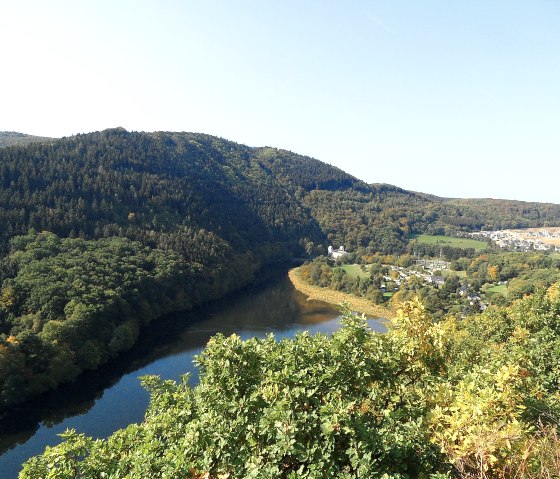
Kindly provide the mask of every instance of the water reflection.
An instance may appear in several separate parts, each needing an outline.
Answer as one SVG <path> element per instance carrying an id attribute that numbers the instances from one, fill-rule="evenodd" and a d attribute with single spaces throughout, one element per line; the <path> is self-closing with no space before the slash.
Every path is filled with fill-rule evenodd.
<path id="1" fill-rule="evenodd" d="M 128 424 L 142 420 L 148 401 L 148 394 L 141 388 L 138 377 L 147 374 L 156 374 L 166 379 L 177 379 L 185 372 L 191 372 L 193 382 L 197 381 L 197 373 L 192 363 L 193 356 L 201 352 L 210 337 L 218 332 L 226 334 L 238 333 L 242 338 L 263 336 L 272 331 L 277 337 L 291 337 L 301 330 L 329 333 L 339 328 L 339 314 L 336 309 L 324 303 L 306 300 L 305 296 L 296 291 L 286 277 L 268 284 L 246 290 L 194 311 L 174 314 L 160 319 L 143 332 L 137 344 L 115 362 L 96 371 L 83 374 L 77 382 L 63 386 L 56 392 L 44 395 L 40 399 L 22 406 L 0 422 L 0 478 L 5 479 L 16 478 L 22 464 L 26 459 L 43 451 L 45 446 L 60 443 L 58 435 L 69 427 L 95 437 L 105 437 Z M 382 325 L 373 322 L 374 329 L 382 331 Z"/>

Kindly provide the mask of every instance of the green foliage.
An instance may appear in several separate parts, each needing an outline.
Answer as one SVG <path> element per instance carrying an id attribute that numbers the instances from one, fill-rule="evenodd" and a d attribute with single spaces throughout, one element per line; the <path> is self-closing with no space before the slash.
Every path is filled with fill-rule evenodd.
<path id="1" fill-rule="evenodd" d="M 474 468 L 491 477 L 556 477 L 560 472 L 560 464 L 550 444 L 557 444 L 557 429 L 560 422 L 560 298 L 557 285 L 546 292 L 542 290 L 532 296 L 517 301 L 507 308 L 490 309 L 481 316 L 470 317 L 460 323 L 449 319 L 443 325 L 447 335 L 454 340 L 448 343 L 449 350 L 448 375 L 449 383 L 441 391 L 442 402 L 432 417 L 436 441 L 454 458 L 457 469 L 469 471 Z M 538 463 L 547 464 L 539 471 Z M 541 450 L 534 444 L 542 444 Z"/>
<path id="2" fill-rule="evenodd" d="M 537 223 L 543 225 L 550 221 L 554 222 L 554 216 L 556 215 L 557 205 L 507 200 L 481 199 L 453 199 L 445 202 L 445 211 L 442 220 L 447 224 L 469 230 L 495 230 L 525 228 L 529 228 L 531 224 Z"/>
<path id="3" fill-rule="evenodd" d="M 268 244 L 279 245 L 301 252 L 304 239 L 320 245 L 324 236 L 293 195 L 295 184 L 288 190 L 259 157 L 259 150 L 205 135 L 160 133 L 128 133 L 120 128 L 43 143 L 35 143 L 27 146 L 0 149 L 0 220 L 4 227 L 0 234 L 0 250 L 6 251 L 7 241 L 16 234 L 26 234 L 29 229 L 51 231 L 61 236 L 93 239 L 117 236 L 127 237 L 151 246 L 186 244 L 183 238 L 173 237 L 180 231 L 182 236 L 195 237 L 201 230 L 205 241 L 198 246 L 202 251 L 182 249 L 185 253 L 204 258 L 217 254 L 220 241 L 242 252 L 259 250 Z M 275 156 L 285 157 L 288 162 L 293 154 L 276 152 Z M 338 176 L 350 177 L 339 171 Z"/>
<path id="4" fill-rule="evenodd" d="M 277 341 L 272 337 L 242 341 L 237 336 L 213 338 L 197 360 L 200 371 L 200 384 L 192 389 L 185 378 L 180 384 L 151 377 L 143 378 L 144 386 L 150 391 L 151 401 L 144 423 L 118 432 L 107 440 L 93 441 L 71 432 L 62 446 L 48 449 L 45 454 L 26 463 L 20 477 L 73 477 L 94 478 L 103 472 L 108 477 L 213 477 L 291 477 L 296 478 L 351 477 L 424 477 L 443 468 L 440 455 L 432 444 L 422 421 L 428 412 L 423 381 L 414 370 L 402 370 L 408 359 L 400 356 L 400 342 L 393 344 L 389 336 L 376 335 L 367 327 L 364 319 L 345 313 L 343 328 L 332 336 L 300 334 L 292 340 Z M 73 476 L 64 476 L 62 471 L 72 471 Z M 42 476 L 46 471 L 60 476 Z"/>
<path id="5" fill-rule="evenodd" d="M 161 314 L 221 296 L 252 281 L 258 271 L 296 256 L 323 254 L 328 244 L 344 245 L 359 258 L 378 252 L 404 253 L 411 233 L 446 234 L 483 228 L 497 229 L 560 224 L 560 206 L 493 200 L 443 200 L 385 185 L 369 185 L 318 161 L 274 148 L 252 148 L 206 135 L 183 133 L 133 133 L 115 129 L 58 140 L 0 149 L 0 253 L 7 255 L 0 264 L 0 404 L 11 404 L 70 379 L 132 345 L 142 325 Z M 554 292 L 521 299 L 508 308 L 457 323 L 449 318 L 436 327 L 430 323 L 451 311 L 443 300 L 458 294 L 453 278 L 441 291 L 417 286 L 395 293 L 396 299 L 419 294 L 427 307 L 408 302 L 388 336 L 374 336 L 358 319 L 346 317 L 346 326 L 331 339 L 301 335 L 293 341 L 253 340 L 243 343 L 237 338 L 216 338 L 200 358 L 201 384 L 194 388 L 146 379 L 153 400 L 144 423 L 118 432 L 105 441 L 95 441 L 70 432 L 64 443 L 26 464 L 22 477 L 377 477 L 417 477 L 428 474 L 446 474 L 451 467 L 482 477 L 510 470 L 516 457 L 520 464 L 553 463 L 536 454 L 529 444 L 553 444 L 559 415 L 558 299 Z M 446 255 L 462 267 L 473 286 L 510 279 L 508 299 L 519 298 L 558 279 L 558 257 L 480 255 L 447 245 Z M 385 273 L 380 259 L 367 274 L 351 278 L 343 268 L 330 268 L 320 260 L 310 264 L 305 274 L 316 283 L 383 301 L 378 282 Z M 470 430 L 462 418 L 481 410 Z M 505 371 L 513 380 L 513 390 L 499 382 Z M 530 435 L 537 420 L 545 424 L 538 438 Z M 473 448 L 474 443 L 485 445 L 482 452 Z M 499 407 L 491 413 L 494 395 Z M 421 244 L 409 244 L 409 254 Z M 28 231 L 54 231 L 37 235 Z"/>
<path id="6" fill-rule="evenodd" d="M 366 298 L 377 304 L 384 302 L 383 294 L 379 288 L 383 279 L 383 275 L 380 269 L 370 267 L 368 270 L 364 265 L 363 271 L 358 265 L 345 265 L 332 267 L 325 257 L 319 257 L 301 266 L 299 270 L 300 277 L 305 281 L 311 284 L 353 294 L 357 296 Z"/>
<path id="7" fill-rule="evenodd" d="M 94 133 L 0 149 L 0 221 L 3 226 L 0 236 L 0 251 L 6 252 L 9 239 L 16 235 L 26 234 L 29 229 L 52 231 L 60 236 L 93 239 L 116 236 L 127 237 L 151 246 L 187 246 L 189 242 L 175 236 L 180 230 L 191 238 L 201 231 L 203 237 L 217 239 L 242 252 L 266 249 L 268 245 L 283 245 L 289 253 L 297 255 L 324 253 L 328 244 L 345 245 L 349 251 L 403 253 L 411 233 L 440 234 L 494 228 L 536 226 L 560 224 L 560 206 L 493 200 L 445 200 L 414 193 L 389 185 L 370 185 L 317 160 L 274 148 L 252 148 L 208 135 L 185 133 L 142 133 L 113 129 Z M 182 251 L 200 259 L 220 254 L 216 248 L 199 255 L 196 248 Z"/>
<path id="8" fill-rule="evenodd" d="M 475 289 L 482 288 L 489 293 L 488 297 L 492 302 L 499 301 L 510 303 L 514 300 L 535 292 L 540 288 L 546 288 L 560 279 L 559 271 L 560 261 L 554 255 L 538 252 L 516 252 L 494 251 L 476 256 L 465 263 L 467 280 Z M 494 293 L 507 293 L 507 297 L 502 298 Z M 503 284 L 492 287 L 491 285 L 500 282 L 507 282 L 507 286 Z"/>
<path id="9" fill-rule="evenodd" d="M 321 478 L 326 477 L 442 477 L 531 478 L 557 477 L 559 473 L 557 428 L 560 421 L 560 285 L 500 309 L 458 321 L 452 318 L 434 324 L 420 301 L 405 302 L 384 336 L 371 332 L 364 319 L 344 312 L 342 328 L 331 336 L 302 334 L 277 342 L 273 336 L 243 341 L 237 336 L 214 336 L 197 360 L 201 383 L 191 388 L 186 376 L 180 384 L 150 376 L 142 379 L 152 398 L 144 422 L 114 433 L 108 440 L 93 440 L 69 430 L 62 444 L 25 463 L 21 479 L 41 477 L 121 478 L 148 477 L 188 478 L 265 477 Z"/>
<path id="10" fill-rule="evenodd" d="M 195 303 L 223 295 L 225 291 L 252 278 L 253 267 L 225 259 L 220 267 L 229 264 L 231 268 L 226 272 L 185 262 L 181 257 L 168 251 L 150 248 L 124 238 L 107 238 L 96 241 L 77 239 L 61 239 L 50 232 L 13 238 L 12 253 L 0 264 L 3 278 L 0 290 L 0 407 L 13 404 L 39 392 L 56 387 L 61 382 L 71 380 L 84 369 L 93 369 L 133 345 L 142 326 L 167 312 L 191 307 Z"/>
<path id="11" fill-rule="evenodd" d="M 455 384 L 441 384 L 435 407 L 431 413 L 429 421 L 433 434 L 433 439 L 461 473 L 466 473 L 477 470 L 488 475 L 492 469 L 498 470 L 504 467 L 515 453 L 514 447 L 521 448 L 520 439 L 526 436 L 529 431 L 529 426 L 521 420 L 524 409 L 524 396 L 527 392 L 518 365 L 503 365 L 497 370 L 475 367 Z"/>

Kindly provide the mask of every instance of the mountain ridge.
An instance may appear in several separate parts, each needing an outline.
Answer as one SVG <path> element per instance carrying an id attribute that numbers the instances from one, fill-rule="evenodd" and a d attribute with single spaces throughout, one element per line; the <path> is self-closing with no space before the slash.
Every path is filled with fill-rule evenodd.
<path id="1" fill-rule="evenodd" d="M 339 170 L 349 177 L 353 178 L 357 182 L 369 185 L 374 188 L 392 189 L 424 197 L 436 201 L 470 201 L 474 202 L 489 201 L 503 201 L 534 204 L 553 205 L 557 205 L 558 203 L 500 198 L 496 197 L 448 197 L 440 196 L 430 193 L 408 189 L 395 185 L 389 183 L 379 182 L 368 183 L 348 173 L 336 166 L 306 155 L 300 155 L 290 150 L 270 146 L 246 147 L 257 150 L 273 150 L 280 153 L 293 154 L 301 157 L 320 162 L 332 168 Z M 24 146 L 31 143 L 60 140 L 76 136 L 92 134 L 97 132 L 84 133 L 57 138 L 55 137 L 46 137 L 13 131 L 0 131 L 0 148 L 11 146 Z M 124 127 L 113 127 L 98 131 L 97 133 L 102 132 L 117 134 L 139 133 L 148 135 L 169 134 L 180 134 L 199 135 L 213 138 L 238 145 L 246 146 L 247 145 L 220 137 L 200 132 L 170 131 L 159 130 L 151 132 L 138 131 L 128 131 Z"/>
<path id="2" fill-rule="evenodd" d="M 402 252 L 411 233 L 454 233 L 480 230 L 560 225 L 560 205 L 512 200 L 443 198 L 382 183 L 368 184 L 336 167 L 316 159 L 273 147 L 252 147 L 207 134 L 182 132 L 129 132 L 121 127 L 0 149 L 0 175 L 4 189 L 0 193 L 0 219 L 8 226 L 0 239 L 4 246 L 11 235 L 26 233 L 28 229 L 52 231 L 62 236 L 79 236 L 91 239 L 109 236 L 124 236 L 144 241 L 145 232 L 170 232 L 181 226 L 201 227 L 221 235 L 233 216 L 238 227 L 238 231 L 228 231 L 226 240 L 237 246 L 251 242 L 244 232 L 258 229 L 260 238 L 275 242 L 280 238 L 300 246 L 293 254 L 301 255 L 302 247 L 319 254 L 318 245 L 325 251 L 326 243 L 344 244 L 350 247 Z M 13 216 L 17 208 L 20 217 Z"/>

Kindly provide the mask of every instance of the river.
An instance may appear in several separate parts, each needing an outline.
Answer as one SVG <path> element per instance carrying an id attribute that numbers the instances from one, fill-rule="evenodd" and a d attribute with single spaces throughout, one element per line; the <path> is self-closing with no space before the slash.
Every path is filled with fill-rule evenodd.
<path id="1" fill-rule="evenodd" d="M 246 338 L 274 333 L 277 338 L 292 337 L 299 331 L 330 333 L 338 329 L 340 317 L 338 311 L 330 305 L 316 301 L 307 301 L 304 295 L 295 290 L 286 276 L 261 286 L 251 288 L 195 310 L 172 314 L 158 320 L 143 331 L 136 345 L 128 352 L 109 364 L 96 371 L 83 374 L 75 383 L 65 385 L 55 392 L 42 396 L 39 400 L 21 407 L 0 424 L 0 479 L 16 479 L 22 463 L 30 457 L 41 453 L 46 446 L 60 443 L 58 435 L 71 427 L 90 436 L 102 438 L 131 423 L 142 421 L 148 402 L 148 395 L 141 387 L 137 377 L 153 373 L 164 379 L 177 379 L 186 372 L 192 373 L 191 384 L 197 383 L 197 372 L 192 363 L 193 357 L 201 352 L 210 337 L 219 332 L 228 335 L 234 333 Z M 377 331 L 384 331 L 383 325 L 371 319 L 370 326 Z"/>

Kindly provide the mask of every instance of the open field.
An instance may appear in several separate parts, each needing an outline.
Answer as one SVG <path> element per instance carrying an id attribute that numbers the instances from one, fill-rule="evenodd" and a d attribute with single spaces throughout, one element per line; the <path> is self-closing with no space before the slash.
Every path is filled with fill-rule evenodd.
<path id="1" fill-rule="evenodd" d="M 500 294 L 507 296 L 508 291 L 507 286 L 507 285 L 503 284 L 505 285 L 497 285 L 487 289 L 486 292 L 487 295 Z"/>
<path id="2" fill-rule="evenodd" d="M 468 238 L 463 238 L 451 237 L 440 235 L 428 235 L 423 234 L 411 237 L 418 240 L 421 243 L 444 246 L 449 246 L 457 248 L 472 248 L 477 251 L 482 250 L 488 247 L 488 245 L 485 241 L 481 241 Z"/>
<path id="3" fill-rule="evenodd" d="M 364 298 L 357 297 L 353 295 L 308 284 L 301 279 L 298 272 L 299 268 L 294 268 L 287 273 L 292 283 L 297 290 L 308 296 L 308 300 L 317 300 L 326 302 L 335 305 L 339 305 L 344 302 L 348 303 L 351 310 L 376 318 L 389 318 L 394 316 L 394 312 L 387 308 L 374 304 L 370 301 Z"/>
<path id="4" fill-rule="evenodd" d="M 368 276 L 370 272 L 366 271 L 362 271 L 362 270 L 358 264 L 353 264 L 351 265 L 344 265 L 338 266 L 342 269 L 345 270 L 348 276 L 349 277 L 353 279 L 360 277 Z"/>

